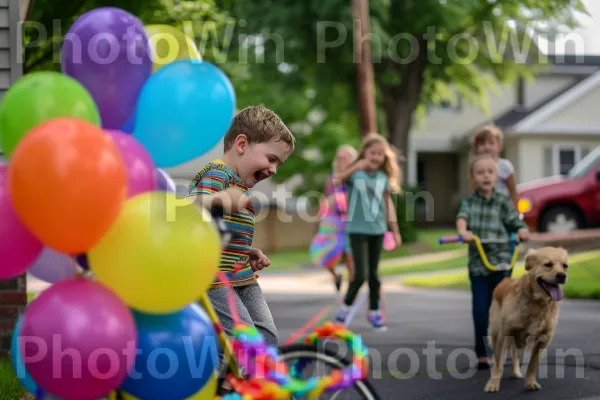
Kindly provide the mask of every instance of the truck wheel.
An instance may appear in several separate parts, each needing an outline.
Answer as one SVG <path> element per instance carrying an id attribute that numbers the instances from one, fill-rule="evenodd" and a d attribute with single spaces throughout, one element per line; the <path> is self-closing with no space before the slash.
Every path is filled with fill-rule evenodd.
<path id="1" fill-rule="evenodd" d="M 540 232 L 559 233 L 566 233 L 584 228 L 584 222 L 579 212 L 574 208 L 566 206 L 558 206 L 548 209 L 542 216 L 540 223 Z"/>

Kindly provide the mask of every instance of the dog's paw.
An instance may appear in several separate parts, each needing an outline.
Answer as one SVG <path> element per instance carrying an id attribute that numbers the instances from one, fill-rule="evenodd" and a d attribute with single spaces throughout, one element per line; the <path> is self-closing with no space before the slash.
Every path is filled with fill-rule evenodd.
<path id="1" fill-rule="evenodd" d="M 525 386 L 525 390 L 528 391 L 536 391 L 541 389 L 541 385 L 535 380 L 531 381 L 527 381 Z"/>
<path id="2" fill-rule="evenodd" d="M 484 391 L 490 393 L 494 392 L 498 392 L 500 388 L 500 383 L 499 381 L 494 379 L 489 379 L 484 389 Z"/>
<path id="3" fill-rule="evenodd" d="M 524 377 L 523 376 L 520 370 L 516 369 L 514 369 L 512 373 L 512 378 L 516 379 L 520 379 Z"/>

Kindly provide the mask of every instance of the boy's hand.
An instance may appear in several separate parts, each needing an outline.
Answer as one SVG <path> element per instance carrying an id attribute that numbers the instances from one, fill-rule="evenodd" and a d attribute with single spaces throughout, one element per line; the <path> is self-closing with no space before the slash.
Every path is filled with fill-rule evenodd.
<path id="1" fill-rule="evenodd" d="M 473 239 L 473 233 L 470 231 L 465 231 L 463 232 L 459 232 L 459 236 L 462 238 L 465 243 L 470 243 Z"/>
<path id="2" fill-rule="evenodd" d="M 530 237 L 530 233 L 528 229 L 524 228 L 522 228 L 517 231 L 517 236 L 523 241 L 528 241 Z"/>
<path id="3" fill-rule="evenodd" d="M 252 248 L 250 252 L 250 262 L 252 270 L 255 272 L 269 266 L 271 262 L 264 254 L 261 250 L 256 248 Z"/>

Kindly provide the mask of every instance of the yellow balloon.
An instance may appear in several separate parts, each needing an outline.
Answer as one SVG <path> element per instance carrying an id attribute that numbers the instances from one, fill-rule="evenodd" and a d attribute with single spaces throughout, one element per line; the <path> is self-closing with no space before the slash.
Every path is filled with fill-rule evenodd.
<path id="1" fill-rule="evenodd" d="M 150 25 L 144 26 L 152 49 L 153 71 L 154 72 L 166 65 L 177 60 L 191 59 L 192 60 L 202 60 L 201 56 L 193 40 L 182 31 L 174 27 L 167 25 Z"/>
<path id="2" fill-rule="evenodd" d="M 185 400 L 214 400 L 216 396 L 217 388 L 217 375 L 213 373 L 213 376 L 205 385 L 200 391 Z M 122 391 L 123 397 L 122 395 L 123 400 L 142 400 L 123 392 Z"/>
<path id="3" fill-rule="evenodd" d="M 182 309 L 199 298 L 207 289 L 216 275 L 220 257 L 220 235 L 208 211 L 186 199 L 178 199 L 174 193 L 166 192 L 147 192 L 128 199 L 125 203 L 119 217 L 97 246 L 88 252 L 88 260 L 96 279 L 109 287 L 130 307 L 139 311 L 154 314 L 171 313 Z"/>

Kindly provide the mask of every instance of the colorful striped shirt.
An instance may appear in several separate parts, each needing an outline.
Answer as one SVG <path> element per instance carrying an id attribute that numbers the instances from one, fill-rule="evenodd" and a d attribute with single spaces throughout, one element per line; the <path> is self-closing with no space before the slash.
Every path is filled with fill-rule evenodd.
<path id="1" fill-rule="evenodd" d="M 255 222 L 255 210 L 250 206 L 235 213 L 224 216 L 224 221 L 233 234 L 233 239 L 222 251 L 220 264 L 219 268 L 225 273 L 233 286 L 242 286 L 255 283 L 256 279 L 255 274 L 250 265 L 249 258 L 253 238 Z M 190 183 L 189 190 L 189 195 L 210 195 L 224 190 L 230 187 L 236 187 L 248 194 L 248 188 L 232 169 L 220 160 L 214 160 L 205 166 Z M 212 287 L 223 287 L 222 283 L 215 277 Z"/>

